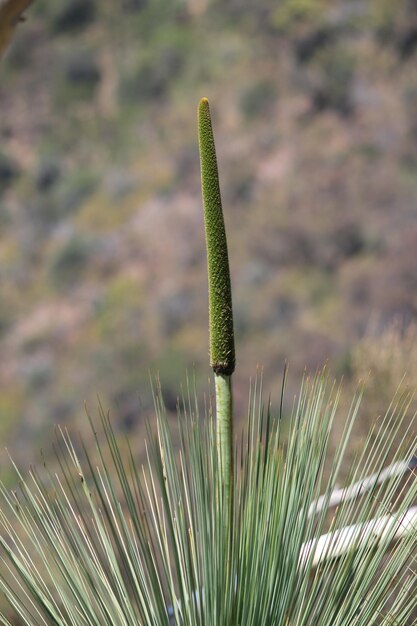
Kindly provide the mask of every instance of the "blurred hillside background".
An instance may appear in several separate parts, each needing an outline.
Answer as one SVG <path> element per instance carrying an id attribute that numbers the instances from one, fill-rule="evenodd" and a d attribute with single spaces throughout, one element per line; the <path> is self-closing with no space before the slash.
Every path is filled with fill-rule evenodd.
<path id="1" fill-rule="evenodd" d="M 238 365 L 236 374 L 237 412 L 245 415 L 249 378 L 263 365 L 265 391 L 278 399 L 285 359 L 290 362 L 290 389 L 295 388 L 305 367 L 314 370 L 328 360 L 335 375 L 343 375 L 348 388 L 372 371 L 363 423 L 385 408 L 406 370 L 415 385 L 417 364 L 417 3 L 411 0 L 122 0 L 36 0 L 0 68 L 0 440 L 19 462 L 33 460 L 33 452 L 49 441 L 56 422 L 86 432 L 85 403 L 94 416 L 98 394 L 104 407 L 110 407 L 117 427 L 142 440 L 144 419 L 153 413 L 148 372 L 159 372 L 168 409 L 174 411 L 186 370 L 195 367 L 198 388 L 205 392 L 209 380 L 206 272 L 195 111 L 201 95 L 211 99 L 231 259 Z"/>

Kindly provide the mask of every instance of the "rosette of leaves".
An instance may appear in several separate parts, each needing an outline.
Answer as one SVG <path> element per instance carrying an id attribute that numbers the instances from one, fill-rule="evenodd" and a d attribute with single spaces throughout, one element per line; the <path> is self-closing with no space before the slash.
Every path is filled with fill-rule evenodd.
<path id="1" fill-rule="evenodd" d="M 406 517 L 417 497 L 417 482 L 410 470 L 406 476 L 393 473 L 381 483 L 376 478 L 363 494 L 342 500 L 334 511 L 330 508 L 360 400 L 354 399 L 338 449 L 325 469 L 331 428 L 336 415 L 339 392 L 323 376 L 304 381 L 291 413 L 289 434 L 269 405 L 264 409 L 258 386 L 252 390 L 246 432 L 235 455 L 232 550 L 224 521 L 225 510 L 214 422 L 210 413 L 200 416 L 194 391 L 190 392 L 178 414 L 179 452 L 174 447 L 160 392 L 155 393 L 157 419 L 155 429 L 148 437 L 148 461 L 143 468 L 116 438 L 107 416 L 101 412 L 101 428 L 96 436 L 98 460 L 87 449 L 80 452 L 65 431 L 56 452 L 61 470 L 54 474 L 33 469 L 26 478 L 17 470 L 19 485 L 13 493 L 2 487 L 0 585 L 10 607 L 0 615 L 1 624 L 47 625 L 72 626 L 167 626 L 173 624 L 222 626 L 256 626 L 287 625 L 308 626 L 412 624 L 416 608 L 416 518 Z M 371 433 L 350 472 L 349 483 L 364 484 L 369 473 L 377 477 L 391 452 L 391 441 L 407 417 L 408 398 L 399 398 L 380 422 L 378 435 Z M 394 462 L 411 457 L 416 445 L 415 440 L 395 451 Z"/>

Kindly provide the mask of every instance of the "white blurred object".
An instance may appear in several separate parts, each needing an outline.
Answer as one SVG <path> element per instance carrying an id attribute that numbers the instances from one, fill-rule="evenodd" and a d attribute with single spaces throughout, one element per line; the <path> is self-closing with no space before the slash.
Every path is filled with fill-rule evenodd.
<path id="1" fill-rule="evenodd" d="M 400 518 L 396 515 L 384 516 L 366 522 L 345 527 L 335 531 L 324 534 L 317 539 L 312 540 L 303 545 L 300 554 L 300 565 L 306 564 L 313 550 L 312 566 L 315 567 L 326 560 L 339 557 L 357 547 L 359 543 L 368 546 L 373 543 L 377 544 L 390 538 L 394 541 L 400 539 L 413 532 L 417 533 L 417 507 L 411 507 Z"/>
<path id="2" fill-rule="evenodd" d="M 400 461 L 392 464 L 381 471 L 365 478 L 344 488 L 334 490 L 329 497 L 321 496 L 314 502 L 310 505 L 309 516 L 319 514 L 324 508 L 329 509 L 336 507 L 342 503 L 359 497 L 376 486 L 381 484 L 387 480 L 396 476 L 405 475 L 407 471 L 411 471 L 417 467 L 417 457 L 414 456 L 408 460 Z"/>

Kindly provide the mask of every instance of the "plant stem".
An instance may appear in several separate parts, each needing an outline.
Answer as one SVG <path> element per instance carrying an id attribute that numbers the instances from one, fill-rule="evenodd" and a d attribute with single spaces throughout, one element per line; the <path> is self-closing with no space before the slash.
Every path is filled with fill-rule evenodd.
<path id="1" fill-rule="evenodd" d="M 219 464 L 226 497 L 226 506 L 229 508 L 233 499 L 233 406 L 232 385 L 231 376 L 215 374 L 216 403 L 217 419 L 217 447 L 219 458 Z"/>
<path id="2" fill-rule="evenodd" d="M 231 376 L 235 368 L 235 355 L 233 317 L 230 274 L 227 243 L 221 199 L 216 153 L 208 100 L 204 97 L 200 102 L 198 112 L 198 121 L 202 190 L 208 266 L 210 344 L 210 363 L 215 375 L 217 444 L 221 479 L 223 485 L 226 505 L 232 516 L 233 488 L 233 410 Z"/>

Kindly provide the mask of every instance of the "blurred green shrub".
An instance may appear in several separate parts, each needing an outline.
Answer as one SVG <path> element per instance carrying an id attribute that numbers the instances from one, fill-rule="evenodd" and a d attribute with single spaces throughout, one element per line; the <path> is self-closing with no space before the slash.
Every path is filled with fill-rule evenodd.
<path id="1" fill-rule="evenodd" d="M 34 176 L 34 184 L 38 193 L 34 197 L 28 208 L 32 214 L 31 222 L 36 225 L 40 237 L 44 236 L 56 227 L 57 223 L 64 218 L 77 211 L 85 200 L 93 193 L 97 186 L 98 182 L 96 174 L 87 168 L 68 171 L 58 159 L 54 162 L 48 159 L 40 162 Z"/>
<path id="2" fill-rule="evenodd" d="M 276 99 L 276 86 L 274 82 L 268 79 L 264 78 L 254 82 L 241 93 L 239 101 L 239 106 L 241 111 L 246 118 L 249 119 L 266 114 L 270 109 Z"/>
<path id="3" fill-rule="evenodd" d="M 122 76 L 120 84 L 120 95 L 123 100 L 128 102 L 132 101 L 136 103 L 138 99 L 145 101 L 155 99 L 159 99 L 165 96 L 174 79 L 179 73 L 184 65 L 185 59 L 180 49 L 175 46 L 168 45 L 161 50 L 148 53 L 137 58 L 136 61 Z"/>
<path id="4" fill-rule="evenodd" d="M 57 34 L 78 31 L 86 27 L 96 18 L 97 12 L 97 4 L 96 0 L 65 0 L 63 3 L 62 1 L 55 5 L 55 11 L 52 18 L 51 25 L 53 32 Z"/>
<path id="5" fill-rule="evenodd" d="M 292 33 L 302 26 L 319 22 L 324 18 L 326 8 L 330 4 L 325 0 L 282 0 L 274 10 L 271 17 L 271 22 L 274 27 L 281 32 L 287 34 Z"/>
<path id="6" fill-rule="evenodd" d="M 158 309 L 164 336 L 170 336 L 182 328 L 192 317 L 193 306 L 193 295 L 190 289 L 184 288 L 176 293 L 172 293 L 167 297 L 163 298 L 159 303 Z"/>
<path id="7" fill-rule="evenodd" d="M 328 24 L 323 24 L 313 29 L 308 29 L 306 32 L 302 32 L 294 38 L 294 49 L 296 58 L 299 63 L 307 63 L 323 48 L 333 43 L 337 37 L 337 30 L 333 28 Z"/>
<path id="8" fill-rule="evenodd" d="M 182 24 L 177 24 L 178 16 L 172 15 L 172 22 L 168 22 L 166 17 L 161 18 L 161 13 L 148 10 L 142 22 L 150 25 L 148 31 L 144 34 L 140 44 L 130 56 L 127 62 L 121 67 L 119 89 L 120 96 L 123 101 L 132 102 L 136 105 L 140 101 L 158 100 L 166 96 L 173 83 L 178 83 L 178 78 L 188 63 L 190 58 L 195 52 L 195 43 L 190 30 L 190 37 Z"/>
<path id="9" fill-rule="evenodd" d="M 408 84 L 403 95 L 403 102 L 405 113 L 405 118 L 407 127 L 406 142 L 404 149 L 404 156 L 406 161 L 413 167 L 415 167 L 417 160 L 417 82 Z"/>
<path id="10" fill-rule="evenodd" d="M 38 34 L 35 29 L 17 29 L 12 42 L 7 51 L 7 63 L 2 69 L 2 73 L 4 71 L 11 74 L 20 72 L 20 73 L 25 71 L 27 67 L 31 65 L 33 58 L 33 51 L 38 45 Z"/>
<path id="11" fill-rule="evenodd" d="M 0 151 L 0 194 L 13 183 L 18 176 L 19 176 L 20 170 L 16 162 L 10 157 Z"/>
<path id="12" fill-rule="evenodd" d="M 100 71 L 96 62 L 89 52 L 85 51 L 78 51 L 80 52 L 73 53 L 67 62 L 64 73 L 65 78 L 67 82 L 75 87 L 80 87 L 88 93 L 95 88 L 100 79 Z"/>
<path id="13" fill-rule="evenodd" d="M 253 168 L 250 167 L 250 161 L 236 161 L 236 163 L 232 163 L 229 169 L 228 184 L 227 188 L 223 194 L 224 201 L 232 207 L 236 207 L 240 212 L 245 205 L 248 206 L 253 197 L 254 191 L 256 184 L 256 179 L 253 172 Z"/>
<path id="14" fill-rule="evenodd" d="M 87 48 L 68 50 L 57 64 L 57 79 L 55 85 L 55 98 L 58 106 L 68 106 L 69 102 L 73 100 L 88 100 L 92 98 L 101 78 L 101 72 L 93 52 Z"/>
<path id="15" fill-rule="evenodd" d="M 124 11 L 133 12 L 140 11 L 146 7 L 149 3 L 149 0 L 122 0 L 122 7 Z"/>
<path id="16" fill-rule="evenodd" d="M 113 340 L 116 335 L 121 339 L 121 335 L 126 336 L 131 338 L 137 336 L 141 326 L 141 319 L 143 315 L 143 295 L 137 280 L 129 276 L 121 275 L 114 278 L 109 282 L 103 294 L 96 304 L 95 319 L 95 330 L 98 334 L 100 341 L 108 341 Z"/>
<path id="17" fill-rule="evenodd" d="M 413 54 L 417 46 L 417 5 L 415 0 L 405 0 L 398 2 L 390 0 L 371 0 L 370 5 L 370 10 L 371 24 L 381 42 L 385 44 L 392 44 L 399 53 L 401 57 L 406 58 Z"/>
<path id="18" fill-rule="evenodd" d="M 11 321 L 10 311 L 3 301 L 0 301 L 0 337 L 7 329 L 8 328 Z"/>
<path id="19" fill-rule="evenodd" d="M 12 428 L 19 424 L 21 418 L 23 401 L 23 397 L 21 389 L 16 385 L 8 388 L 4 386 L 0 389 L 0 441 L 4 443 L 7 439 L 8 435 Z"/>
<path id="20" fill-rule="evenodd" d="M 78 234 L 73 234 L 53 253 L 49 268 L 49 273 L 51 280 L 56 287 L 65 288 L 74 284 L 80 279 L 88 265 L 88 263 L 91 253 L 91 242 L 86 238 Z"/>
<path id="21" fill-rule="evenodd" d="M 332 225 L 329 231 L 323 233 L 323 237 L 315 241 L 317 265 L 327 270 L 332 271 L 343 264 L 348 259 L 354 257 L 362 253 L 366 250 L 368 243 L 361 227 L 360 223 L 351 219 L 345 218 Z"/>
<path id="22" fill-rule="evenodd" d="M 22 377 L 25 381 L 27 389 L 29 393 L 34 393 L 48 387 L 53 377 L 53 371 L 54 371 L 52 359 L 49 354 L 35 354 L 30 358 L 26 358 L 21 370 Z"/>
<path id="23" fill-rule="evenodd" d="M 35 184 L 38 191 L 42 193 L 46 193 L 52 189 L 58 181 L 60 177 L 60 168 L 59 163 L 55 160 L 47 159 L 43 160 L 38 164 L 37 169 L 35 176 Z"/>
<path id="24" fill-rule="evenodd" d="M 99 182 L 96 173 L 86 168 L 80 168 L 75 171 L 67 173 L 60 181 L 59 188 L 57 185 L 57 190 L 59 209 L 60 215 L 64 216 L 78 208 L 95 190 Z"/>
<path id="25" fill-rule="evenodd" d="M 353 82 L 355 74 L 355 58 L 346 46 L 341 44 L 336 44 L 322 47 L 310 62 L 307 77 L 307 86 L 309 90 L 311 102 L 314 111 L 319 112 L 329 109 L 333 110 L 342 115 L 348 115 L 352 113 L 354 108 L 353 93 Z"/>

